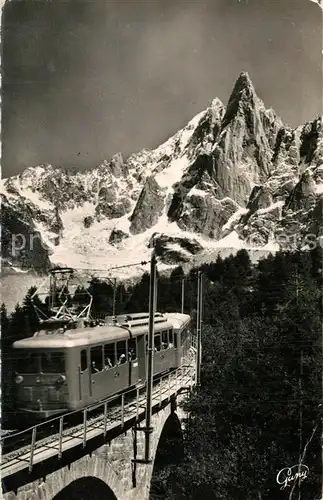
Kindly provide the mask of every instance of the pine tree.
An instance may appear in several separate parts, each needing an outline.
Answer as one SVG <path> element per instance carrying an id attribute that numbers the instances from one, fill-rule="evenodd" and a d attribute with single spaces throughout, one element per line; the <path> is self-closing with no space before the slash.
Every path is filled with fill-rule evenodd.
<path id="1" fill-rule="evenodd" d="M 1 313 L 1 338 L 4 339 L 5 339 L 8 333 L 9 325 L 9 320 L 7 312 L 7 309 L 4 303 L 3 304 L 2 302 L 0 311 Z"/>
<path id="2" fill-rule="evenodd" d="M 143 312 L 149 310 L 149 296 L 150 276 L 148 273 L 144 273 L 140 281 L 141 282 L 136 283 L 133 288 L 131 296 L 126 305 L 126 310 L 128 313 Z"/>
<path id="3" fill-rule="evenodd" d="M 89 293 L 93 296 L 92 308 L 92 312 L 93 316 L 98 316 L 111 315 L 113 308 L 113 286 L 109 283 L 102 281 L 95 277 L 91 279 L 90 284 L 88 288 Z"/>
<path id="4" fill-rule="evenodd" d="M 46 306 L 42 302 L 37 295 L 33 297 L 33 296 L 37 289 L 37 287 L 30 287 L 23 301 L 22 306 L 22 310 L 21 312 L 24 317 L 24 322 L 25 336 L 31 335 L 37 331 L 40 327 L 39 316 L 42 312 L 45 313 Z M 36 312 L 36 308 L 38 312 Z"/>
<path id="5" fill-rule="evenodd" d="M 169 289 L 170 297 L 169 312 L 178 312 L 181 310 L 182 290 L 182 280 L 186 278 L 182 267 L 178 266 L 172 271 L 169 279 L 170 285 L 170 291 Z"/>
<path id="6" fill-rule="evenodd" d="M 186 456 L 184 463 L 177 468 L 176 479 L 180 498 L 207 498 L 219 500 L 239 499 L 244 500 L 286 498 L 275 481 L 277 471 L 289 464 L 304 462 L 310 469 L 310 476 L 302 488 L 302 498 L 317 498 L 320 486 L 320 447 L 319 406 L 321 394 L 320 372 L 322 352 L 321 339 L 321 319 L 322 291 L 307 255 L 281 254 L 262 261 L 257 267 L 256 283 L 249 282 L 253 289 L 250 300 L 256 307 L 250 307 L 248 314 L 241 314 L 240 293 L 241 274 L 248 277 L 249 271 L 241 273 L 239 264 L 231 259 L 224 261 L 224 269 L 230 269 L 230 280 L 205 280 L 205 287 L 202 340 L 202 362 L 201 387 L 186 403 L 190 416 L 185 432 Z M 304 459 L 299 458 L 307 445 L 307 453 Z"/>

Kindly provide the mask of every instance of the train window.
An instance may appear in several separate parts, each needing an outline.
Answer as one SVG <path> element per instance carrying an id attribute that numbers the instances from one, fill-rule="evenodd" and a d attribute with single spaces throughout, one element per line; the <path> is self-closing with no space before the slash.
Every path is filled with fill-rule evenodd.
<path id="1" fill-rule="evenodd" d="M 161 349 L 161 343 L 160 334 L 156 334 L 154 338 L 155 347 L 155 351 L 160 351 Z"/>
<path id="2" fill-rule="evenodd" d="M 115 346 L 114 342 L 113 344 L 110 344 L 104 345 L 104 360 L 105 368 L 107 369 L 116 366 Z"/>
<path id="3" fill-rule="evenodd" d="M 81 371 L 83 372 L 88 368 L 87 351 L 85 349 L 81 351 Z"/>
<path id="4" fill-rule="evenodd" d="M 40 369 L 39 360 L 39 354 L 35 353 L 28 353 L 24 350 L 21 350 L 17 355 L 17 371 L 22 374 L 28 374 L 39 373 Z"/>
<path id="5" fill-rule="evenodd" d="M 174 347 L 177 348 L 177 341 L 178 335 L 177 337 L 177 332 L 174 332 L 173 330 L 173 338 L 174 342 L 172 343 L 174 343 Z"/>
<path id="6" fill-rule="evenodd" d="M 127 348 L 126 341 L 121 341 L 117 342 L 117 361 L 118 365 L 125 363 L 127 360 Z"/>
<path id="7" fill-rule="evenodd" d="M 92 348 L 91 349 L 91 369 L 92 373 L 94 373 L 101 372 L 103 368 L 102 357 L 102 346 L 97 346 Z"/>
<path id="8" fill-rule="evenodd" d="M 62 352 L 49 352 L 45 353 L 42 353 L 40 357 L 41 361 L 41 372 L 44 373 L 65 373 L 65 368 L 64 353 Z"/>
<path id="9" fill-rule="evenodd" d="M 161 345 L 162 349 L 167 349 L 169 347 L 168 336 L 168 330 L 161 332 L 161 341 L 162 341 Z"/>
<path id="10" fill-rule="evenodd" d="M 169 348 L 170 348 L 174 347 L 175 343 L 174 341 L 174 337 L 175 337 L 172 329 L 170 329 L 169 332 Z"/>
<path id="11" fill-rule="evenodd" d="M 128 352 L 129 360 L 133 361 L 133 360 L 137 359 L 137 358 L 136 339 L 130 339 L 128 342 Z"/>

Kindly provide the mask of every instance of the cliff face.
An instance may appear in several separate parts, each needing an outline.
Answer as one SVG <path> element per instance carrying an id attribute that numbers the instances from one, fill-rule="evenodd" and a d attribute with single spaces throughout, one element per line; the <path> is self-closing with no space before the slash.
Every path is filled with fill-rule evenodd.
<path id="1" fill-rule="evenodd" d="M 129 230 L 131 234 L 137 234 L 143 232 L 157 224 L 159 218 L 162 214 L 164 207 L 164 200 L 165 196 L 163 192 L 159 187 L 153 176 L 147 178 L 144 186 L 141 192 L 132 214 L 130 217 L 131 224 Z"/>
<path id="2" fill-rule="evenodd" d="M 314 242 L 322 236 L 323 156 L 322 121 L 321 117 L 294 130 L 284 125 L 279 117 L 259 99 L 248 74 L 242 73 L 237 80 L 226 107 L 216 97 L 207 109 L 196 116 L 182 129 L 153 151 L 143 150 L 125 160 L 119 152 L 109 161 L 87 171 L 73 172 L 47 165 L 29 168 L 17 176 L 2 181 L 2 223 L 4 238 L 2 246 L 2 257 L 9 266 L 40 267 L 43 271 L 52 263 L 88 268 L 107 267 L 149 257 L 149 244 L 154 233 L 159 235 L 157 239 L 159 255 L 166 265 L 187 260 L 208 249 L 215 249 L 225 244 L 250 248 L 308 248 L 309 235 Z M 12 254 L 10 243 L 17 233 L 36 236 L 40 243 L 30 251 Z"/>

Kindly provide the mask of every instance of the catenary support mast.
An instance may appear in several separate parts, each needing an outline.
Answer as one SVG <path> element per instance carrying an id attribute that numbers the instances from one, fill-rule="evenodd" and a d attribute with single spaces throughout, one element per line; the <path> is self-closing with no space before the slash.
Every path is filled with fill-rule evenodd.
<path id="1" fill-rule="evenodd" d="M 183 315 L 184 311 L 184 292 L 185 282 L 183 277 L 182 279 L 181 296 L 181 312 Z"/>
<path id="2" fill-rule="evenodd" d="M 155 300 L 156 288 L 156 258 L 154 249 L 153 249 L 151 258 L 150 279 L 149 302 L 149 320 L 148 343 L 147 370 L 147 390 L 146 413 L 145 443 L 145 461 L 150 461 L 150 435 L 152 431 L 151 425 L 152 409 L 152 400 L 153 378 L 153 366 L 154 344 L 154 323 L 156 299 Z"/>
<path id="3" fill-rule="evenodd" d="M 201 338 L 202 316 L 202 309 L 203 305 L 202 298 L 203 287 L 202 274 L 199 270 L 198 275 L 198 280 L 197 303 L 197 348 L 196 371 L 196 382 L 197 388 L 200 384 L 200 378 L 201 358 Z"/>

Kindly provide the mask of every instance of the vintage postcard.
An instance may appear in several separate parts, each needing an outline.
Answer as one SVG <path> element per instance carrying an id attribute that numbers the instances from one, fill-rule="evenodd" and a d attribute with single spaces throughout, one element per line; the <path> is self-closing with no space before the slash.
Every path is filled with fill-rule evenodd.
<path id="1" fill-rule="evenodd" d="M 1 205 L 1 479 L 3 500 L 322 500 L 322 251 L 323 245 L 322 0 L 2 0 Z"/>

